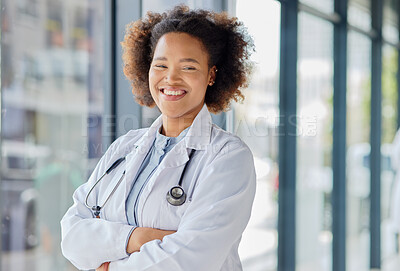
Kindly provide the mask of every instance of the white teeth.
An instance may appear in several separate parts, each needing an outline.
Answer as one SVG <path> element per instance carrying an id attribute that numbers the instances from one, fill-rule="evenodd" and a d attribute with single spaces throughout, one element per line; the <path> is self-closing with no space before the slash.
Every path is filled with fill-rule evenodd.
<path id="1" fill-rule="evenodd" d="M 166 95 L 176 96 L 181 95 L 185 93 L 185 91 L 181 90 L 170 90 L 164 89 L 163 92 Z"/>

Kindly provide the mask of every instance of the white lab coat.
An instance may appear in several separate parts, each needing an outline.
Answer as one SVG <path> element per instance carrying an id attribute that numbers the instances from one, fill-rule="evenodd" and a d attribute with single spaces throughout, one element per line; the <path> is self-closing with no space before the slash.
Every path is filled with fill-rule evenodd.
<path id="1" fill-rule="evenodd" d="M 242 270 L 238 252 L 238 246 L 243 232 L 248 222 L 255 193 L 256 181 L 253 158 L 250 150 L 239 138 L 221 129 L 212 123 L 210 115 L 205 104 L 189 129 L 186 137 L 175 146 L 164 158 L 140 194 L 138 204 L 138 223 L 140 227 L 150 227 L 160 229 L 178 231 L 165 237 L 163 241 L 153 240 L 143 245 L 140 251 L 127 256 L 126 251 L 127 238 L 133 226 L 128 225 L 125 209 L 125 202 L 136 173 L 149 149 L 162 122 L 161 116 L 147 129 L 133 130 L 118 138 L 110 147 L 101 159 L 88 181 L 77 189 L 73 195 L 74 203 L 61 220 L 62 234 L 62 253 L 79 269 L 95 269 L 105 262 L 111 261 L 109 271 L 151 270 L 155 271 L 178 270 L 191 271 L 231 271 Z M 84 204 L 87 193 L 94 183 L 110 166 L 114 161 L 126 155 L 126 160 L 101 181 L 88 198 L 90 206 L 103 203 L 126 169 L 123 181 L 101 212 L 102 219 L 93 218 L 92 212 Z M 188 196 L 186 202 L 181 206 L 172 206 L 166 200 L 166 194 L 169 189 L 177 184 L 191 148 L 196 150 L 187 167 L 183 181 L 183 186 Z"/>

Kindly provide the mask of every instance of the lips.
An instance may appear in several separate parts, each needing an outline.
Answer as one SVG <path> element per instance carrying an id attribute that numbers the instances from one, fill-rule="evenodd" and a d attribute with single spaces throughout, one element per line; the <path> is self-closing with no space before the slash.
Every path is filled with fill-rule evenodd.
<path id="1" fill-rule="evenodd" d="M 161 88 L 160 91 L 166 95 L 169 96 L 177 96 L 182 95 L 186 93 L 186 90 L 178 88 L 168 87 L 166 88 Z"/>
<path id="2" fill-rule="evenodd" d="M 186 95 L 187 91 L 185 89 L 178 87 L 162 87 L 160 88 L 159 88 L 161 95 L 165 100 L 170 101 L 176 101 L 182 98 Z"/>

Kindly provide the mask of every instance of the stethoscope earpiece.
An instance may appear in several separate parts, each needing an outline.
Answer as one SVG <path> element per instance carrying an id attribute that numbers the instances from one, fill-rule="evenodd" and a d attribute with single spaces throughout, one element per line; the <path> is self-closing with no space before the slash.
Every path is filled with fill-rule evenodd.
<path id="1" fill-rule="evenodd" d="M 167 193 L 166 200 L 167 198 L 168 203 L 169 203 L 174 206 L 179 206 L 185 203 L 186 199 L 186 194 L 181 186 L 178 185 L 171 188 Z"/>

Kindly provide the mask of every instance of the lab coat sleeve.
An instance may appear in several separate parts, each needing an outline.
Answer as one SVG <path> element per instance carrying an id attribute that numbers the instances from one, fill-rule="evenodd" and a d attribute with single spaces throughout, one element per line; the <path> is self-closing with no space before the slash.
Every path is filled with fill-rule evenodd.
<path id="1" fill-rule="evenodd" d="M 111 222 L 101 219 L 93 218 L 91 210 L 86 207 L 84 203 L 87 193 L 94 183 L 105 171 L 110 159 L 109 159 L 113 149 L 116 145 L 113 143 L 99 162 L 90 177 L 88 182 L 77 188 L 73 195 L 74 204 L 70 207 L 64 216 L 61 221 L 62 238 L 61 247 L 63 255 L 76 267 L 81 270 L 95 269 L 105 262 L 109 261 L 113 261 L 127 257 L 126 248 L 126 239 L 133 227 L 122 223 Z"/>
<path id="2" fill-rule="evenodd" d="M 181 221 L 176 233 L 164 237 L 163 241 L 154 240 L 143 245 L 140 251 L 132 254 L 128 258 L 110 263 L 109 271 L 126 271 L 130 270 L 163 271 L 168 270 L 215 271 L 220 270 L 235 242 L 240 238 L 249 220 L 255 193 L 256 180 L 253 157 L 247 146 L 240 142 L 239 147 L 227 146 L 228 150 L 221 151 L 209 165 L 205 167 L 199 177 L 197 185 L 194 191 L 192 200 Z"/>

